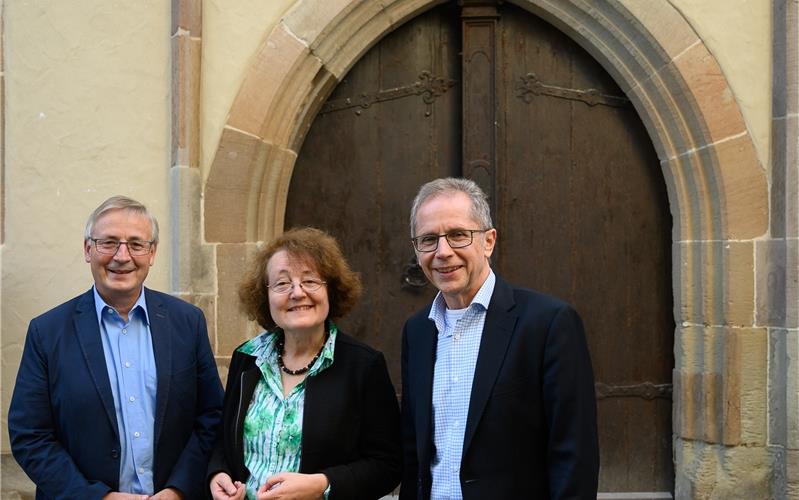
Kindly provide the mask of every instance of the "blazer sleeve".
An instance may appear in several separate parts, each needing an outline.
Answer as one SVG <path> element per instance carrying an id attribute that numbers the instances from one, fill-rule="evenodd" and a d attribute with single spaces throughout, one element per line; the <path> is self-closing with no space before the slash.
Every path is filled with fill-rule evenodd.
<path id="1" fill-rule="evenodd" d="M 383 355 L 378 352 L 364 374 L 365 382 L 362 408 L 364 412 L 360 419 L 362 426 L 359 445 L 361 458 L 353 462 L 331 467 L 321 470 L 328 478 L 331 484 L 331 499 L 363 499 L 378 498 L 391 492 L 401 480 L 401 454 L 399 410 L 394 389 L 389 376 Z"/>
<path id="2" fill-rule="evenodd" d="M 13 456 L 42 493 L 51 498 L 75 498 L 100 499 L 113 489 L 101 481 L 87 479 L 81 472 L 69 454 L 59 442 L 50 402 L 51 383 L 48 373 L 48 357 L 38 325 L 35 319 L 30 323 L 8 415 L 8 428 Z"/>
<path id="3" fill-rule="evenodd" d="M 207 484 L 202 480 L 206 475 L 208 463 L 221 419 L 223 392 L 216 365 L 209 343 L 205 316 L 197 310 L 194 328 L 197 368 L 197 394 L 192 433 L 177 461 L 173 467 L 165 486 L 179 489 L 186 498 L 203 498 L 207 491 Z M 181 397 L 178 393 L 172 397 Z"/>
<path id="4" fill-rule="evenodd" d="M 563 306 L 556 314 L 550 326 L 547 336 L 544 355 L 543 393 L 545 414 L 549 430 L 547 452 L 550 499 L 596 499 L 598 478 L 599 456 L 596 417 L 596 405 L 592 367 L 581 319 L 571 307 Z"/>
<path id="5" fill-rule="evenodd" d="M 217 432 L 206 475 L 206 486 L 210 485 L 211 479 L 218 473 L 222 472 L 226 473 L 234 480 L 246 481 L 247 477 L 238 477 L 234 469 L 234 465 L 228 462 L 226 449 L 234 449 L 233 443 L 226 443 L 227 439 L 236 440 L 234 432 L 237 404 L 242 388 L 238 381 L 243 369 L 242 356 L 235 350 L 232 355 L 224 393 L 223 414 L 222 422 Z"/>
<path id="6" fill-rule="evenodd" d="M 402 385 L 401 408 L 403 467 L 403 474 L 400 491 L 400 500 L 415 500 L 417 495 L 419 476 L 419 467 L 417 451 L 413 404 L 410 393 L 410 377 L 408 371 L 408 359 L 410 355 L 408 343 L 408 327 L 407 322 L 402 333 L 401 366 Z"/>

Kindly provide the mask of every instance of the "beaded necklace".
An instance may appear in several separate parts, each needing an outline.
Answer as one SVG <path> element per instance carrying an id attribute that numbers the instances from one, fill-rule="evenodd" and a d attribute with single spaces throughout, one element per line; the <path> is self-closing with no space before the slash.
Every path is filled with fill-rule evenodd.
<path id="1" fill-rule="evenodd" d="M 290 375 L 301 375 L 309 371 L 312 366 L 318 359 L 323 351 L 329 337 L 329 331 L 326 331 L 325 338 L 319 350 L 306 366 L 295 370 L 290 369 L 285 366 L 283 359 L 285 339 L 285 334 L 281 335 L 277 342 L 277 350 L 278 352 L 277 357 L 278 365 L 283 372 Z"/>

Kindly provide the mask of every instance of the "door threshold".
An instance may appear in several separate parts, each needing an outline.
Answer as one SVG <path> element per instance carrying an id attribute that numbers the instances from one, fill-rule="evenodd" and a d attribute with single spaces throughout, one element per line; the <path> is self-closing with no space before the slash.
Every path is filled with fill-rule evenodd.
<path id="1" fill-rule="evenodd" d="M 668 492 L 600 492 L 597 496 L 597 500 L 672 500 L 673 498 L 672 494 Z"/>

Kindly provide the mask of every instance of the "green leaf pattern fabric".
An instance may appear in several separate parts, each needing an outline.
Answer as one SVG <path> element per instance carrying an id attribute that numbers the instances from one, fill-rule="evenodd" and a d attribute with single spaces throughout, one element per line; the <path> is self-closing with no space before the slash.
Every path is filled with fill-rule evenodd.
<path id="1" fill-rule="evenodd" d="M 332 365 L 337 327 L 331 322 L 327 322 L 329 336 L 320 356 L 308 372 L 306 379 L 293 388 L 284 398 L 281 376 L 277 361 L 277 341 L 282 332 L 278 329 L 264 332 L 240 346 L 237 351 L 253 356 L 262 376 L 257 385 L 244 420 L 243 436 L 245 465 L 251 473 L 246 485 L 246 496 L 248 500 L 254 500 L 258 488 L 271 476 L 279 472 L 299 472 L 302 447 L 302 426 L 306 380 Z"/>

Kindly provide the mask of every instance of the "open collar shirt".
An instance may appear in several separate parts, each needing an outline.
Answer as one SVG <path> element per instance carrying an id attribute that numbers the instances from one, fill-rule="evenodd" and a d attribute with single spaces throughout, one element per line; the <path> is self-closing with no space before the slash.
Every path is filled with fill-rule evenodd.
<path id="1" fill-rule="evenodd" d="M 128 314 L 128 321 L 124 320 L 115 309 L 105 302 L 94 287 L 94 299 L 108 375 L 113 395 L 120 445 L 120 461 L 119 492 L 154 495 L 153 477 L 154 456 L 154 416 L 157 386 L 157 375 L 144 288 Z"/>
<path id="2" fill-rule="evenodd" d="M 438 337 L 432 394 L 434 427 L 433 434 L 435 453 L 431 466 L 432 480 L 431 500 L 461 500 L 460 469 L 468 410 L 473 379 L 487 311 L 496 281 L 495 273 L 491 272 L 467 308 L 460 313 L 449 314 L 443 295 L 439 292 L 434 300 L 428 318 L 434 322 L 438 332 Z"/>
<path id="3" fill-rule="evenodd" d="M 288 395 L 284 397 L 281 373 L 277 360 L 278 351 L 277 344 L 278 336 L 275 331 L 267 331 L 240 346 L 237 350 L 256 358 L 255 364 L 262 372 L 254 392 L 244 422 L 243 436 L 245 465 L 250 473 L 246 486 L 247 499 L 255 499 L 257 490 L 270 476 L 282 472 L 299 472 L 302 447 L 302 430 L 306 381 L 329 367 L 333 362 L 337 328 L 332 322 L 328 322 L 329 335 L 320 355 L 308 371 L 305 379 L 294 387 Z"/>

